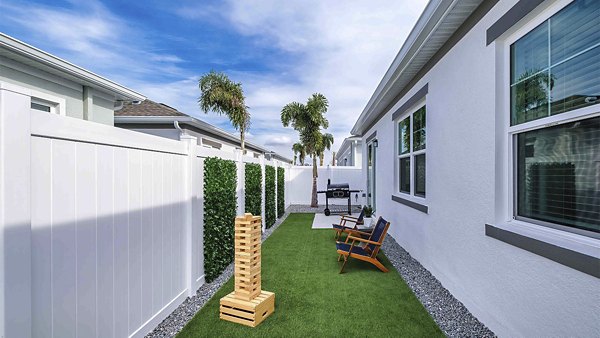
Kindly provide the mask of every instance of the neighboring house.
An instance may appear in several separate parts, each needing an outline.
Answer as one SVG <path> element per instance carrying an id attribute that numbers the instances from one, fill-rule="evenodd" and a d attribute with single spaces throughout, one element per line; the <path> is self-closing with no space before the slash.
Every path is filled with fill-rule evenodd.
<path id="1" fill-rule="evenodd" d="M 210 124 L 185 114 L 167 105 L 149 100 L 145 100 L 141 102 L 125 103 L 121 110 L 115 111 L 115 126 L 136 131 L 168 138 L 172 139 L 179 140 L 181 133 L 177 128 L 181 128 L 187 134 L 197 137 L 198 145 L 218 149 L 233 151 L 240 148 L 240 138 Z M 275 153 L 251 142 L 246 142 L 247 155 L 257 157 L 264 154 L 267 159 L 276 159 L 290 164 L 292 160 Z"/>
<path id="2" fill-rule="evenodd" d="M 31 90 L 31 109 L 97 122 L 113 126 L 113 110 L 124 102 L 128 102 L 146 99 L 143 95 L 59 58 L 4 34 L 0 32 L 0 82 L 19 86 Z"/>
<path id="3" fill-rule="evenodd" d="M 361 137 L 351 137 L 345 138 L 335 156 L 337 166 L 354 166 L 361 167 L 362 163 L 362 146 Z"/>
<path id="4" fill-rule="evenodd" d="M 375 207 L 375 213 L 392 222 L 389 233 L 479 319 L 499 336 L 598 336 L 600 329 L 600 21 L 600 0 L 519 0 L 431 0 L 350 132 L 363 140 L 363 166 L 370 204 Z"/>

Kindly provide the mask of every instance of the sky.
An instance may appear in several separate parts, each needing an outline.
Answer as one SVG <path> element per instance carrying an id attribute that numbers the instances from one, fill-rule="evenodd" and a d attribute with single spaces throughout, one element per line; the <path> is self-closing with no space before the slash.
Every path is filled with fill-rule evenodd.
<path id="1" fill-rule="evenodd" d="M 330 123 L 328 131 L 334 135 L 333 151 L 337 150 L 360 114 L 425 7 L 427 0 L 336 1 L 311 0 L 279 1 L 274 0 L 202 1 L 183 0 L 179 1 L 154 0 L 140 1 L 56 0 L 0 0 L 0 31 L 139 92 L 152 100 L 164 103 L 190 115 L 235 133 L 226 117 L 200 111 L 197 102 L 199 95 L 198 78 L 211 70 L 221 71 L 237 82 L 241 82 L 251 114 L 251 126 L 246 139 L 292 158 L 291 145 L 298 140 L 297 132 L 290 127 L 284 129 L 280 120 L 281 107 L 294 101 L 305 103 L 312 93 L 320 92 L 329 99 L 329 109 L 326 115 Z M 326 153 L 326 162 L 331 161 L 331 155 Z"/>

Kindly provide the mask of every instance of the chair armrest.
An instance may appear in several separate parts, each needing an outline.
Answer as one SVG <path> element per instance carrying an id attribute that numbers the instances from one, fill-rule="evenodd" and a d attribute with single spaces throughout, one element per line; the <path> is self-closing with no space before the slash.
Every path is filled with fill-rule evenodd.
<path id="1" fill-rule="evenodd" d="M 357 217 L 356 217 L 348 215 L 342 215 L 341 218 L 355 219 L 356 220 L 359 218 Z"/>
<path id="2" fill-rule="evenodd" d="M 346 229 L 345 231 L 349 233 L 350 235 L 354 233 L 366 236 L 370 236 L 372 234 L 370 233 L 359 230 L 356 227 L 352 229 Z"/>
<path id="3" fill-rule="evenodd" d="M 382 244 L 378 242 L 377 242 L 362 238 L 357 237 L 350 235 L 348 235 L 348 239 L 350 239 L 366 243 L 380 246 Z"/>

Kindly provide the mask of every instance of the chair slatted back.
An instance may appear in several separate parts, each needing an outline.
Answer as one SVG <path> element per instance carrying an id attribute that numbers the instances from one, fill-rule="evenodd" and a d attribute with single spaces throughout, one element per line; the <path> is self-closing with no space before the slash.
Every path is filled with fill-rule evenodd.
<path id="1" fill-rule="evenodd" d="M 364 209 L 362 209 L 357 219 L 357 224 L 362 224 L 360 225 L 364 224 L 364 221 L 365 213 Z"/>
<path id="2" fill-rule="evenodd" d="M 374 242 L 378 242 L 380 245 L 370 244 L 367 245 L 368 250 L 372 253 L 370 257 L 375 257 L 379 250 L 380 246 L 385 238 L 390 223 L 381 217 L 380 216 L 375 227 L 373 230 L 369 240 Z"/>

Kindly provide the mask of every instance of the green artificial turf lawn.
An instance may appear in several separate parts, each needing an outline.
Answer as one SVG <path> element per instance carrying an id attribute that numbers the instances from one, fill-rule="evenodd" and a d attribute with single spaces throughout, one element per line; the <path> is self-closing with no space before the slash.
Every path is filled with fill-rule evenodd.
<path id="1" fill-rule="evenodd" d="M 333 229 L 311 230 L 314 214 L 291 214 L 262 246 L 262 290 L 275 292 L 275 312 L 257 327 L 253 328 L 219 319 L 219 299 L 234 290 L 232 277 L 184 328 L 177 337 L 306 337 L 310 336 L 345 337 L 365 336 L 376 337 L 444 337 L 441 331 L 384 255 L 380 253 L 379 258 L 391 272 L 383 274 L 373 265 L 353 259 L 348 262 L 342 275 L 338 273 L 340 266 L 337 260 Z"/>

